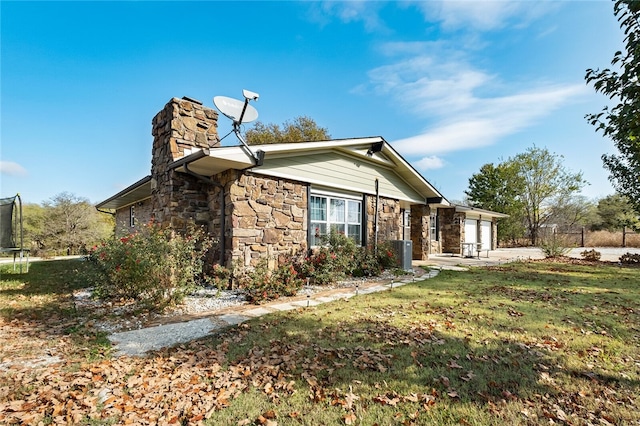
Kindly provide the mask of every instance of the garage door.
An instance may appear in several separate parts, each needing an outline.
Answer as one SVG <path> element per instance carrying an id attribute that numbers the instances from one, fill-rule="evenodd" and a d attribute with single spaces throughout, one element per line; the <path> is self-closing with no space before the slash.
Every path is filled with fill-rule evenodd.
<path id="1" fill-rule="evenodd" d="M 492 222 L 488 221 L 481 221 L 481 246 L 483 250 L 488 250 L 492 249 Z"/>
<path id="2" fill-rule="evenodd" d="M 465 222 L 465 238 L 464 242 L 467 243 L 477 243 L 477 220 L 470 219 L 466 219 Z"/>

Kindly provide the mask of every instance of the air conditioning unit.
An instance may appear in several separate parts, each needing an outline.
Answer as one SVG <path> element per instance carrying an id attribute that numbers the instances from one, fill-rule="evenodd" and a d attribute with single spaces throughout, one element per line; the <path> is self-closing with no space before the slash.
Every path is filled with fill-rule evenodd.
<path id="1" fill-rule="evenodd" d="M 391 240 L 390 243 L 395 254 L 398 266 L 400 268 L 406 271 L 412 271 L 412 241 L 408 240 Z"/>

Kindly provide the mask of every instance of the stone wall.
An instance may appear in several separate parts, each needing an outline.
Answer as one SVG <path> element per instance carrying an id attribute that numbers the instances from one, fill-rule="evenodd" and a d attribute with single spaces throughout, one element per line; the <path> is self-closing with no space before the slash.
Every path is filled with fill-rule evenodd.
<path id="1" fill-rule="evenodd" d="M 304 253 L 307 249 L 307 184 L 290 180 L 265 177 L 248 172 L 238 172 L 239 176 L 228 185 L 228 216 L 230 237 L 227 249 L 228 258 L 232 261 L 238 259 L 246 266 L 255 266 L 262 256 L 268 258 L 270 267 L 275 267 L 278 260 L 285 254 Z"/>
<path id="2" fill-rule="evenodd" d="M 378 210 L 378 243 L 382 243 L 387 241 L 402 239 L 403 232 L 402 225 L 402 214 L 399 200 L 396 200 L 383 197 L 379 197 Z M 376 196 L 367 196 L 367 221 L 366 228 L 368 245 L 373 246 L 375 238 L 375 214 Z"/>
<path id="3" fill-rule="evenodd" d="M 412 205 L 410 214 L 411 220 L 410 226 L 411 224 L 412 258 L 415 260 L 427 260 L 430 252 L 431 238 L 433 238 L 429 235 L 430 227 L 430 209 L 428 205 Z"/>
<path id="4" fill-rule="evenodd" d="M 213 148 L 220 145 L 217 130 L 217 112 L 210 108 L 204 107 L 200 102 L 186 98 L 181 99 L 173 98 L 165 106 L 152 120 L 152 134 L 154 138 L 152 152 L 151 179 L 153 213 L 156 222 L 165 225 L 169 225 L 178 230 L 184 229 L 188 223 L 207 226 L 211 220 L 208 207 L 207 184 L 191 176 L 171 170 L 167 167 L 176 160 L 201 148 Z"/>
<path id="5" fill-rule="evenodd" d="M 130 206 L 125 207 L 117 210 L 115 214 L 115 234 L 116 238 L 120 238 L 140 229 L 140 227 L 149 223 L 153 216 L 151 199 L 147 199 L 134 204 L 134 226 L 132 227 L 130 223 Z"/>
<path id="6" fill-rule="evenodd" d="M 442 208 L 438 210 L 440 219 L 441 245 L 443 253 L 461 254 L 461 247 L 460 243 L 464 240 L 464 227 L 465 213 L 457 213 L 454 208 Z"/>

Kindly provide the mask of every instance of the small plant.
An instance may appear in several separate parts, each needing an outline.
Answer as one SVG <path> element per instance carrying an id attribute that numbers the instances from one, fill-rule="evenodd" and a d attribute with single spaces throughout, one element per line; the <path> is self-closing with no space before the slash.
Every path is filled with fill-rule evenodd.
<path id="1" fill-rule="evenodd" d="M 264 257 L 254 268 L 245 270 L 239 275 L 240 286 L 245 290 L 248 300 L 255 303 L 276 299 L 282 296 L 294 296 L 303 285 L 304 281 L 299 277 L 298 273 L 291 262 L 281 262 L 275 270 L 270 270 L 268 266 L 268 260 Z"/>
<path id="2" fill-rule="evenodd" d="M 592 250 L 586 250 L 582 252 L 581 251 L 581 255 L 584 260 L 591 261 L 596 261 L 600 260 L 601 257 L 601 253 L 594 249 L 590 249 Z"/>
<path id="3" fill-rule="evenodd" d="M 570 248 L 563 244 L 561 240 L 555 236 L 543 242 L 540 247 L 545 255 L 546 258 L 553 258 L 565 256 L 570 250 Z"/>
<path id="4" fill-rule="evenodd" d="M 620 263 L 625 264 L 640 264 L 640 254 L 637 254 L 628 252 L 624 254 L 619 258 Z"/>
<path id="5" fill-rule="evenodd" d="M 94 266 L 92 279 L 96 288 L 96 294 L 103 298 L 131 300 L 142 309 L 160 310 L 169 305 L 178 303 L 196 287 L 196 281 L 203 271 L 203 256 L 210 246 L 210 242 L 201 230 L 191 230 L 185 237 L 169 229 L 152 224 L 142 228 L 139 232 L 117 239 L 104 242 L 90 251 L 88 258 Z"/>
<path id="6" fill-rule="evenodd" d="M 211 270 L 205 277 L 206 282 L 210 285 L 216 287 L 219 291 L 228 289 L 231 286 L 232 270 L 216 263 L 211 269 Z"/>

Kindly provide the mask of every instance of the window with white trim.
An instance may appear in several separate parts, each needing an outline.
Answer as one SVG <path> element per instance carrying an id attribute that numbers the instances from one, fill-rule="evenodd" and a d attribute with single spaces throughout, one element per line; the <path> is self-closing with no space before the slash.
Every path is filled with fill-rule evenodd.
<path id="1" fill-rule="evenodd" d="M 439 240 L 438 229 L 438 224 L 437 213 L 433 212 L 430 215 L 429 226 L 430 224 L 430 239 L 434 241 L 435 241 Z"/>
<path id="2" fill-rule="evenodd" d="M 317 246 L 322 244 L 322 237 L 327 235 L 331 231 L 343 234 L 354 240 L 357 244 L 361 244 L 362 236 L 362 202 L 358 200 L 346 198 L 336 195 L 312 194 L 309 202 L 311 231 L 310 246 Z"/>
<path id="3" fill-rule="evenodd" d="M 135 221 L 136 223 L 135 216 L 135 210 L 134 205 L 131 205 L 129 211 L 130 227 L 135 227 Z"/>

